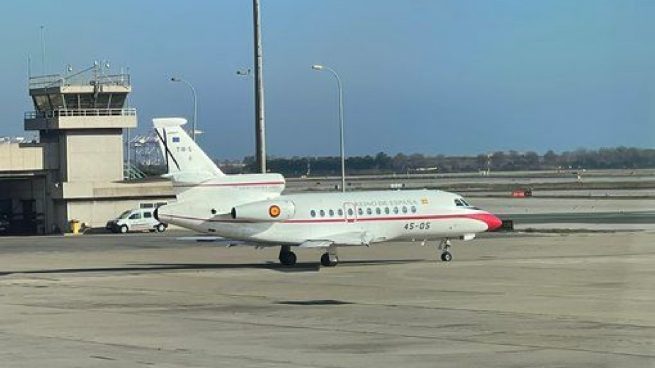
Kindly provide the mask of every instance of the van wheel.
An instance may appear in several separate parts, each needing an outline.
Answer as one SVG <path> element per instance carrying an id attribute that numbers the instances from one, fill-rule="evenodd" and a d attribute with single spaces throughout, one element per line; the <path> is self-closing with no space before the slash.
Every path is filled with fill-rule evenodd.
<path id="1" fill-rule="evenodd" d="M 122 225 L 120 228 L 120 232 L 123 233 L 123 234 L 128 232 L 128 227 L 126 225 Z"/>
<path id="2" fill-rule="evenodd" d="M 164 232 L 166 230 L 166 226 L 164 224 L 160 223 L 161 224 L 158 224 L 156 228 L 157 232 Z"/>

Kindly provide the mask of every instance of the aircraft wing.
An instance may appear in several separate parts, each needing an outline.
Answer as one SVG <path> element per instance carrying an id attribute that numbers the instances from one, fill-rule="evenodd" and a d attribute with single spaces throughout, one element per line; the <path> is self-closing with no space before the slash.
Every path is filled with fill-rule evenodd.
<path id="1" fill-rule="evenodd" d="M 176 238 L 176 240 L 183 241 L 188 241 L 207 242 L 215 242 L 219 241 L 226 240 L 225 238 L 214 236 L 191 236 L 187 237 L 180 237 Z"/>
<path id="2" fill-rule="evenodd" d="M 308 240 L 298 245 L 301 248 L 326 248 L 330 246 L 335 243 L 333 241 L 325 240 Z"/>
<path id="3" fill-rule="evenodd" d="M 309 239 L 299 245 L 302 248 L 325 248 L 334 245 L 364 245 L 368 246 L 372 243 L 383 241 L 386 239 L 382 237 L 376 237 L 372 234 L 368 232 L 350 232 L 346 233 L 339 233 L 323 237 L 319 239 Z"/>
<path id="4" fill-rule="evenodd" d="M 263 248 L 268 246 L 272 246 L 272 244 L 265 243 L 261 243 L 249 242 L 239 240 L 227 239 L 222 237 L 214 236 L 191 236 L 187 237 L 179 237 L 175 239 L 181 241 L 185 241 L 208 242 L 217 243 L 226 247 L 241 246 L 253 246 L 259 248 Z"/>

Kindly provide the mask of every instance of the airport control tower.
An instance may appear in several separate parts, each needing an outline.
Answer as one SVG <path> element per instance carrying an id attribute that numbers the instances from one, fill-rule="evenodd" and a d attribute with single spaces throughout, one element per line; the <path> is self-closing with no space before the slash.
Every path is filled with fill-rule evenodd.
<path id="1" fill-rule="evenodd" d="M 96 63 L 91 67 L 75 73 L 29 77 L 29 94 L 35 110 L 24 113 L 25 130 L 38 131 L 39 141 L 0 144 L 0 223 L 10 221 L 9 233 L 30 234 L 56 233 L 68 231 L 71 222 L 75 220 L 89 227 L 104 227 L 107 221 L 128 209 L 157 205 L 175 198 L 169 180 L 124 181 L 123 158 L 123 129 L 137 127 L 136 109 L 127 106 L 128 96 L 131 91 L 130 77 L 126 74 L 109 74 L 105 65 Z"/>
<path id="2" fill-rule="evenodd" d="M 91 67 L 69 76 L 53 75 L 30 77 L 29 84 L 29 92 L 35 110 L 25 114 L 24 124 L 26 130 L 39 130 L 40 142 L 44 145 L 46 161 L 44 168 L 52 173 L 54 182 L 61 183 L 114 181 L 123 179 L 123 151 L 122 128 L 135 128 L 137 124 L 136 109 L 127 107 L 127 97 L 131 90 L 129 74 L 110 75 L 103 73 L 105 68 L 97 62 Z"/>
<path id="3" fill-rule="evenodd" d="M 123 129 L 137 127 L 136 109 L 127 106 L 128 96 L 131 91 L 130 76 L 126 74 L 108 74 L 108 66 L 96 62 L 92 67 L 66 75 L 50 75 L 29 77 L 29 94 L 33 102 L 34 111 L 26 112 L 24 118 L 25 130 L 39 131 L 39 142 L 32 146 L 42 152 L 42 161 L 32 169 L 33 178 L 28 181 L 16 181 L 4 183 L 6 193 L 16 193 L 7 197 L 15 203 L 17 198 L 35 203 L 29 208 L 42 215 L 44 221 L 36 221 L 43 224 L 42 232 L 66 231 L 69 221 L 76 220 L 88 226 L 103 226 L 105 222 L 127 209 L 138 207 L 145 202 L 157 202 L 170 197 L 170 182 L 138 183 L 124 181 Z M 29 147 L 21 146 L 12 154 L 17 157 L 25 156 Z"/>

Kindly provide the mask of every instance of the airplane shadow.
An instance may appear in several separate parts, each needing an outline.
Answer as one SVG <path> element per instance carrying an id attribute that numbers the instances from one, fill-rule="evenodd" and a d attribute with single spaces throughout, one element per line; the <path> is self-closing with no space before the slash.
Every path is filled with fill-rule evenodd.
<path id="1" fill-rule="evenodd" d="M 79 273 L 140 273 L 170 271 L 197 270 L 217 270 L 240 269 L 265 269 L 287 273 L 310 272 L 318 272 L 321 268 L 320 263 L 298 263 L 293 266 L 286 266 L 273 262 L 265 263 L 229 264 L 189 263 L 153 264 L 149 263 L 141 264 L 131 264 L 121 267 L 68 268 L 46 269 L 22 270 L 3 272 L 0 271 L 0 277 L 16 274 L 60 274 L 70 273 L 74 274 Z M 364 266 L 386 265 L 424 262 L 427 260 L 421 259 L 409 259 L 405 260 L 342 260 L 337 267 L 344 267 L 361 265 Z"/>

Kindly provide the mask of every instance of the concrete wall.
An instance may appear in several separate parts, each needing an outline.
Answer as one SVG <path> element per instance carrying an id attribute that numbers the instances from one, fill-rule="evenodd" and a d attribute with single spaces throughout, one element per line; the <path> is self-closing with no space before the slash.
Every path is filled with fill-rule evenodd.
<path id="1" fill-rule="evenodd" d="M 81 131 L 66 131 L 66 181 L 70 182 L 81 181 L 92 181 L 96 182 L 109 181 L 117 181 L 123 179 L 123 151 L 122 130 L 118 129 L 106 129 L 96 131 L 92 134 Z"/>
<path id="2" fill-rule="evenodd" d="M 117 116 L 77 116 L 45 118 L 28 118 L 24 120 L 25 130 L 57 130 L 80 129 L 127 128 L 136 128 L 137 124 L 137 117 L 134 115 L 121 115 Z"/>
<path id="3" fill-rule="evenodd" d="M 28 171 L 41 170 L 43 167 L 43 148 L 39 145 L 32 145 L 13 143 L 0 143 L 0 171 Z"/>

